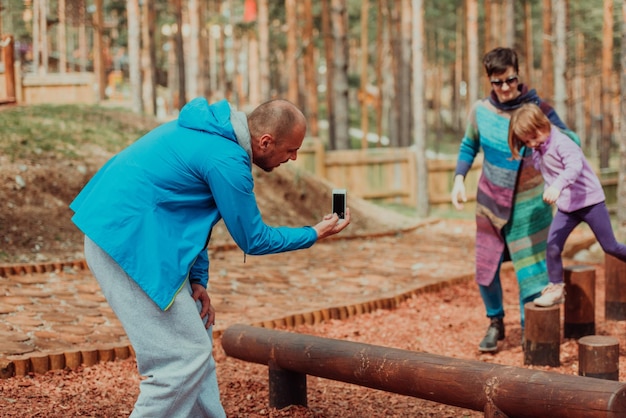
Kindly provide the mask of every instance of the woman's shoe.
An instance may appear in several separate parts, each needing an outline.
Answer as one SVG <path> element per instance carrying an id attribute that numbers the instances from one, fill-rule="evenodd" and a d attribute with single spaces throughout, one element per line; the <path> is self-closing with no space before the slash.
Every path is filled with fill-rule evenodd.
<path id="1" fill-rule="evenodd" d="M 491 318 L 491 322 L 483 339 L 479 345 L 479 351 L 484 352 L 492 352 L 497 351 L 497 341 L 505 339 L 505 331 L 504 327 L 503 318 Z"/>

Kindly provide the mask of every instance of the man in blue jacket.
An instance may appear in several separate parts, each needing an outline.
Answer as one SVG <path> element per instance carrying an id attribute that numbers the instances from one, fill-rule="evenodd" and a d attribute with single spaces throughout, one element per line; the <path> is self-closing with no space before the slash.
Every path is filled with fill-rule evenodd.
<path id="1" fill-rule="evenodd" d="M 183 107 L 177 120 L 161 125 L 109 160 L 95 175 L 69 206 L 75 213 L 72 220 L 85 235 L 85 254 L 87 262 L 110 305 L 122 324 L 135 351 L 139 373 L 147 378 L 140 383 L 140 393 L 130 417 L 225 417 L 221 404 L 212 353 L 212 326 L 216 317 L 207 290 L 209 264 L 207 246 L 213 226 L 222 218 L 235 243 L 247 254 L 256 255 L 284 252 L 307 248 L 319 240 L 342 231 L 350 222 L 350 211 L 340 223 L 337 214 L 328 214 L 314 227 L 270 227 L 263 222 L 253 190 L 252 162 L 268 173 L 281 164 L 295 159 L 306 132 L 306 120 L 301 111 L 286 100 L 273 100 L 262 104 L 248 115 L 235 110 L 225 100 L 209 105 L 205 98 L 196 98 Z"/>

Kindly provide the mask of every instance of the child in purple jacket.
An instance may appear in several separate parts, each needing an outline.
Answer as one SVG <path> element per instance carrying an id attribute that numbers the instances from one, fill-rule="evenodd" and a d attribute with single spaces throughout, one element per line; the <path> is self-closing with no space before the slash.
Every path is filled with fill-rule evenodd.
<path id="1" fill-rule="evenodd" d="M 561 255 L 566 240 L 575 227 L 582 222 L 586 222 L 590 227 L 604 252 L 626 262 L 626 245 L 619 243 L 613 233 L 609 214 L 605 204 L 605 197 L 600 181 L 584 156 L 580 147 L 551 123 L 537 105 L 529 103 L 522 106 L 513 113 L 510 121 L 508 142 L 514 159 L 520 158 L 520 151 L 523 146 L 533 149 L 532 159 L 536 168 L 541 171 L 545 184 L 543 199 L 548 204 L 556 203 L 557 210 L 550 228 L 547 242 L 546 261 L 550 283 L 534 301 L 537 306 L 550 306 L 564 302 L 563 265 Z"/>

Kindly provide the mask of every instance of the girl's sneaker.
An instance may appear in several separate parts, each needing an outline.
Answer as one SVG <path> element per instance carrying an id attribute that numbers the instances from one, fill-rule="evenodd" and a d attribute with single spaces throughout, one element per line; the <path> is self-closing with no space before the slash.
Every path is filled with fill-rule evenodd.
<path id="1" fill-rule="evenodd" d="M 548 307 L 556 304 L 560 304 L 564 302 L 565 298 L 565 284 L 561 283 L 555 284 L 551 283 L 543 289 L 541 296 L 535 299 L 534 300 L 535 305 L 543 307 Z"/>

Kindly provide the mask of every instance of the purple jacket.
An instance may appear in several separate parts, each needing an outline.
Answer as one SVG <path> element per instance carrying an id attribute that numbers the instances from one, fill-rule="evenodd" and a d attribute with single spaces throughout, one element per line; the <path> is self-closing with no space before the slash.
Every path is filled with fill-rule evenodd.
<path id="1" fill-rule="evenodd" d="M 533 151 L 532 157 L 536 168 L 540 170 L 544 179 L 546 188 L 550 186 L 554 187 L 561 192 L 556 204 L 559 210 L 566 213 L 575 211 L 604 201 L 605 195 L 600 182 L 593 169 L 585 158 L 581 148 L 557 128 L 552 126 L 550 135 L 546 141 Z"/>

